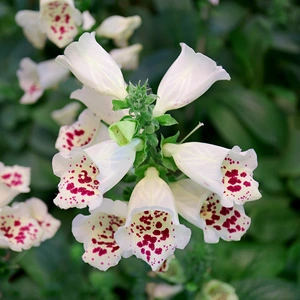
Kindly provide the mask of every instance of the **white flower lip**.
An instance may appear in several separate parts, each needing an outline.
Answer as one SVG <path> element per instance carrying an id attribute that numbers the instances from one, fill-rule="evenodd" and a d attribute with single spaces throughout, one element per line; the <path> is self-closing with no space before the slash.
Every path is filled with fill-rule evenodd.
<path id="1" fill-rule="evenodd" d="M 85 33 L 80 37 L 78 42 L 71 43 L 65 50 L 64 55 L 60 55 L 56 58 L 56 62 L 62 66 L 70 70 L 80 82 L 101 94 L 114 97 L 121 100 L 125 99 L 128 94 L 126 90 L 126 84 L 120 69 L 116 62 L 112 58 L 96 41 L 95 36 L 95 32 L 91 33 Z"/>
<path id="2" fill-rule="evenodd" d="M 229 74 L 221 67 L 216 65 L 214 61 L 208 57 L 200 53 L 195 53 L 193 49 L 189 47 L 184 43 L 180 43 L 182 50 L 179 56 L 171 66 L 160 82 L 157 93 L 158 97 L 156 104 L 154 108 L 153 115 L 156 117 L 163 115 L 166 111 L 180 108 L 190 103 L 199 97 L 207 91 L 213 83 L 219 80 L 230 80 Z"/>

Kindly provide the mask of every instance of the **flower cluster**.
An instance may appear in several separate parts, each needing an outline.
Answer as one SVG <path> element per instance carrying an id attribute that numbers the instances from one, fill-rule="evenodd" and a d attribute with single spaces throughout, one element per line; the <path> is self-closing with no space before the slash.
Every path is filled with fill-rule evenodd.
<path id="1" fill-rule="evenodd" d="M 27 250 L 33 246 L 39 246 L 41 242 L 53 237 L 60 225 L 60 221 L 54 218 L 48 213 L 47 208 L 44 202 L 37 198 L 31 198 L 22 203 L 14 202 L 11 207 L 7 205 L 20 193 L 25 193 L 30 191 L 29 187 L 30 181 L 30 168 L 18 166 L 9 167 L 0 162 L 0 187 L 1 191 L 0 204 L 0 248 L 9 248 L 15 251 Z"/>
<path id="2" fill-rule="evenodd" d="M 165 112 L 177 109 L 189 104 L 203 94 L 216 80 L 230 80 L 228 73 L 211 59 L 200 53 L 196 53 L 185 44 L 181 44 L 181 53 L 166 73 L 159 85 L 157 95 L 152 94 L 147 84 L 127 85 L 118 65 L 112 58 L 95 40 L 95 33 L 84 33 L 77 42 L 73 42 L 66 48 L 65 53 L 56 59 L 57 63 L 71 71 L 83 85 L 82 89 L 72 93 L 71 97 L 82 101 L 87 107 L 73 125 L 63 126 L 60 131 L 56 146 L 59 151 L 53 159 L 53 169 L 55 174 L 60 177 L 59 192 L 53 203 L 63 209 L 88 207 L 90 212 L 87 216 L 79 215 L 73 220 L 72 231 L 77 241 L 84 244 L 83 260 L 98 269 L 105 270 L 117 264 L 121 258 L 134 255 L 148 263 L 154 271 L 162 270 L 177 248 L 184 249 L 190 239 L 191 230 L 179 222 L 178 214 L 196 226 L 203 230 L 205 243 L 217 243 L 221 238 L 227 241 L 240 239 L 250 226 L 250 218 L 245 214 L 243 205 L 248 201 L 259 199 L 258 183 L 253 179 L 253 171 L 257 165 L 257 158 L 253 149 L 243 152 L 236 146 L 230 149 L 200 142 L 177 143 L 178 135 L 159 139 L 157 133 L 160 127 L 176 124 L 176 120 Z M 104 194 L 116 185 L 128 172 L 134 175 L 136 184 L 128 201 L 107 199 Z M 182 171 L 186 178 L 171 182 L 169 174 Z"/>

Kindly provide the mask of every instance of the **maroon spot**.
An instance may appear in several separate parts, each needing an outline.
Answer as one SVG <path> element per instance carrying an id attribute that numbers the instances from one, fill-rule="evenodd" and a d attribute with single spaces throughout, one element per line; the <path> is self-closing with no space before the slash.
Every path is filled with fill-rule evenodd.
<path id="1" fill-rule="evenodd" d="M 161 228 L 162 227 L 162 223 L 161 222 L 157 222 L 156 224 L 156 228 Z"/>
<path id="2" fill-rule="evenodd" d="M 241 190 L 241 186 L 237 185 L 235 186 L 228 186 L 227 189 L 232 192 L 239 192 Z"/>
<path id="3" fill-rule="evenodd" d="M 242 177 L 246 177 L 247 175 L 247 173 L 245 172 L 243 172 L 239 175 Z"/>

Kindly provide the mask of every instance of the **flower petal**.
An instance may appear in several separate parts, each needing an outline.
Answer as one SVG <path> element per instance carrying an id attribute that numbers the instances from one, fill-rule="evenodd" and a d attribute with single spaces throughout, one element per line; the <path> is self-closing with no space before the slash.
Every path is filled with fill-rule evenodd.
<path id="1" fill-rule="evenodd" d="M 132 253 L 145 261 L 150 265 L 153 271 L 158 270 L 169 256 L 172 256 L 176 248 L 183 249 L 189 241 L 191 232 L 184 225 L 180 225 L 179 222 L 173 196 L 171 191 L 167 184 L 159 178 L 157 170 L 151 166 L 146 172 L 145 177 L 136 186 L 132 193 L 129 204 L 128 211 L 128 215 L 125 226 L 119 228 L 115 234 L 115 238 L 118 244 L 125 253 L 130 254 Z"/>
<path id="2" fill-rule="evenodd" d="M 77 215 L 72 223 L 72 232 L 77 241 L 84 243 L 85 252 L 82 257 L 84 261 L 100 270 L 105 271 L 109 268 L 116 265 L 121 258 L 122 251 L 114 239 L 114 234 L 118 228 L 124 224 L 127 208 L 127 204 L 118 200 L 113 202 L 111 199 L 103 198 L 102 204 L 94 210 L 92 210 L 89 216 Z"/>
<path id="3" fill-rule="evenodd" d="M 166 111 L 180 108 L 187 105 L 199 97 L 207 91 L 213 83 L 219 80 L 230 80 L 230 75 L 221 67 L 216 65 L 215 61 L 200 53 L 195 53 L 193 49 L 189 47 L 186 44 L 182 43 L 180 45 L 182 49 L 179 56 L 166 73 L 159 85 L 157 94 L 158 98 L 153 111 L 154 118 L 163 115 Z"/>
<path id="4" fill-rule="evenodd" d="M 23 97 L 19 101 L 24 104 L 28 104 L 36 102 L 42 95 L 44 91 L 40 84 L 40 80 L 37 68 L 37 64 L 34 62 L 29 58 L 23 58 L 20 63 L 20 67 L 17 72 L 17 76 L 19 81 L 19 84 L 22 89 L 25 93 Z"/>
<path id="5" fill-rule="evenodd" d="M 48 38 L 56 45 L 61 48 L 66 46 L 74 39 L 78 32 L 77 25 L 81 25 L 81 13 L 75 8 L 72 0 L 63 0 L 59 1 L 47 0 L 40 0 L 40 22 L 42 29 L 47 35 Z"/>
<path id="6" fill-rule="evenodd" d="M 51 114 L 52 119 L 56 121 L 56 123 L 62 126 L 66 125 L 70 125 L 74 123 L 75 121 L 75 119 L 80 108 L 80 104 L 77 102 L 73 102 L 68 104 L 67 105 L 60 109 L 52 111 Z"/>
<path id="7" fill-rule="evenodd" d="M 223 207 L 221 204 L 220 197 L 189 179 L 184 179 L 169 185 L 173 193 L 178 211 L 181 216 L 204 231 L 204 240 L 208 243 L 217 243 L 220 237 L 224 240 L 228 241 L 235 240 L 240 240 L 241 236 L 246 232 L 250 225 L 250 218 L 245 215 L 243 206 L 235 205 L 230 208 Z"/>
<path id="8" fill-rule="evenodd" d="M 20 193 L 26 193 L 30 191 L 29 185 L 30 183 L 30 168 L 16 165 L 11 167 L 10 166 L 6 166 L 0 161 L 0 189 L 1 193 L 0 204 L 0 208 L 6 205 L 10 202 Z"/>
<path id="9" fill-rule="evenodd" d="M 36 48 L 41 49 L 43 49 L 45 45 L 47 36 L 42 32 L 39 26 L 39 22 L 38 20 L 39 16 L 39 12 L 37 11 L 25 10 L 21 10 L 16 14 L 15 19 L 16 23 L 21 27 L 23 28 L 23 32 L 28 41 Z"/>
<path id="10" fill-rule="evenodd" d="M 45 203 L 41 200 L 37 198 L 31 198 L 25 201 L 25 203 L 30 210 L 30 214 L 38 223 L 43 230 L 43 234 L 40 241 L 44 241 L 53 237 L 57 231 L 60 226 L 61 222 L 48 213 L 48 209 Z"/>
<path id="11" fill-rule="evenodd" d="M 103 193 L 100 192 L 99 187 L 100 183 L 96 178 L 99 173 L 99 171 L 97 167 L 83 150 L 77 148 L 70 153 L 69 157 L 64 157 L 59 153 L 54 156 L 53 161 L 53 171 L 55 175 L 61 178 L 60 182 L 58 186 L 59 192 L 57 196 L 54 200 L 55 204 L 62 209 L 66 209 L 74 207 L 81 208 L 88 206 L 91 208 L 97 208 L 101 203 Z"/>
<path id="12" fill-rule="evenodd" d="M 82 88 L 75 91 L 71 94 L 70 98 L 79 100 L 87 106 L 91 110 L 96 114 L 105 122 L 108 124 L 111 124 L 119 121 L 124 115 L 128 113 L 128 110 L 123 110 L 113 111 L 112 96 L 105 96 L 88 87 L 84 85 Z"/>
<path id="13" fill-rule="evenodd" d="M 109 190 L 119 182 L 126 174 L 132 166 L 135 159 L 136 152 L 136 148 L 140 143 L 140 139 L 133 139 L 130 143 L 124 146 L 120 147 L 118 144 L 111 140 L 105 141 L 95 145 L 87 148 L 84 150 L 92 160 L 99 170 L 99 175 L 98 173 L 97 179 L 100 183 L 100 187 L 102 194 Z"/>
<path id="14" fill-rule="evenodd" d="M 177 144 L 165 144 L 163 147 L 163 152 L 165 156 L 172 156 L 178 168 L 185 174 L 193 180 L 204 187 L 222 196 L 223 190 L 221 165 L 229 151 L 229 149 L 205 143 L 189 142 L 191 143 Z"/>
<path id="15" fill-rule="evenodd" d="M 24 203 L 20 203 L 14 207 L 4 206 L 0 211 L 0 245 L 8 247 L 14 251 L 20 251 L 29 249 L 33 246 L 39 246 L 43 232 L 43 231 L 36 220 L 31 217 L 28 207 Z"/>
<path id="16" fill-rule="evenodd" d="M 61 55 L 56 58 L 56 60 L 59 64 L 68 69 L 75 75 L 75 77 L 85 85 L 104 95 L 111 96 L 117 99 L 125 99 L 128 94 L 126 90 L 126 84 L 120 69 L 117 64 L 112 58 L 95 40 L 95 33 L 84 33 L 79 39 L 79 41 L 71 43 L 65 50 L 65 55 Z"/>
<path id="17" fill-rule="evenodd" d="M 58 149 L 63 156 L 67 156 L 74 147 L 82 147 L 89 144 L 96 135 L 98 128 L 100 125 L 100 121 L 99 117 L 93 114 L 88 108 L 81 113 L 77 122 L 70 126 L 62 126 L 60 129 L 59 134 L 54 148 Z"/>
<path id="18" fill-rule="evenodd" d="M 139 15 L 129 17 L 125 17 L 114 15 L 116 16 L 111 16 L 104 20 L 101 24 L 96 30 L 96 34 L 104 37 L 113 39 L 118 47 L 124 47 L 128 46 L 128 40 L 131 36 L 136 28 L 138 28 L 141 24 L 141 19 Z"/>
<path id="19" fill-rule="evenodd" d="M 82 14 L 82 29 L 85 30 L 89 30 L 93 27 L 96 22 L 92 15 L 91 15 L 89 11 L 84 11 Z"/>
<path id="20" fill-rule="evenodd" d="M 110 53 L 110 54 L 120 67 L 121 69 L 126 70 L 134 70 L 138 68 L 139 60 L 139 53 L 142 49 L 143 48 L 141 44 L 136 44 L 123 48 L 117 49 L 113 49 Z"/>
<path id="21" fill-rule="evenodd" d="M 42 88 L 45 89 L 56 86 L 59 83 L 67 78 L 69 71 L 64 68 L 63 68 L 56 63 L 54 59 L 50 59 L 52 60 L 43 61 L 37 65 L 37 69 L 39 77 L 39 81 Z"/>
<path id="22" fill-rule="evenodd" d="M 251 149 L 242 153 L 240 148 L 236 146 L 230 151 L 224 160 L 221 169 L 222 169 L 223 177 L 224 191 L 221 199 L 222 205 L 230 207 L 235 203 L 239 205 L 243 205 L 247 201 L 252 201 L 261 198 L 261 194 L 258 190 L 258 183 L 252 178 L 253 174 L 253 170 L 257 167 L 257 157 L 255 151 Z"/>

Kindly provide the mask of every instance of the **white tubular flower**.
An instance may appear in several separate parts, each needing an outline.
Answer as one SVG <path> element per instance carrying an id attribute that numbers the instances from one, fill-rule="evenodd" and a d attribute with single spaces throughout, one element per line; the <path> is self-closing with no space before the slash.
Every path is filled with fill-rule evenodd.
<path id="1" fill-rule="evenodd" d="M 29 249 L 33 246 L 39 246 L 43 233 L 43 231 L 36 220 L 31 216 L 29 209 L 25 203 L 20 203 L 14 207 L 4 206 L 0 211 L 1 226 L 0 227 L 0 247 L 7 248 L 20 252 L 20 251 Z"/>
<path id="2" fill-rule="evenodd" d="M 110 54 L 120 67 L 121 69 L 126 70 L 134 70 L 138 68 L 139 60 L 139 54 L 142 49 L 143 48 L 141 44 L 136 44 L 123 48 L 117 49 L 113 49 L 110 53 Z"/>
<path id="3" fill-rule="evenodd" d="M 224 241 L 241 240 L 242 235 L 246 232 L 250 225 L 250 218 L 245 215 L 243 206 L 238 205 L 228 208 L 221 205 L 220 197 L 189 179 L 184 179 L 177 182 L 169 184 L 176 202 L 176 206 L 180 215 L 193 224 L 203 230 L 205 243 L 217 243 L 221 237 Z"/>
<path id="4" fill-rule="evenodd" d="M 68 104 L 67 105 L 60 109 L 52 111 L 51 114 L 52 119 L 58 124 L 62 126 L 66 125 L 70 125 L 74 123 L 77 113 L 78 112 L 80 108 L 80 104 L 77 102 L 73 102 Z"/>
<path id="5" fill-rule="evenodd" d="M 11 167 L 10 166 L 6 166 L 0 161 L 0 196 L 1 194 L 0 201 L 0 208 L 6 205 L 12 201 L 18 194 L 22 193 L 26 193 L 30 191 L 29 185 L 30 183 L 30 168 L 16 165 Z"/>
<path id="6" fill-rule="evenodd" d="M 50 40 L 56 45 L 61 48 L 64 47 L 70 43 L 78 33 L 77 26 L 81 25 L 81 15 L 80 11 L 75 8 L 73 0 L 40 0 L 40 26 L 42 31 L 45 32 L 49 40 Z"/>
<path id="7" fill-rule="evenodd" d="M 45 45 L 47 37 L 45 33 L 41 31 L 39 24 L 39 11 L 21 10 L 16 14 L 15 19 L 16 23 L 23 29 L 23 32 L 28 41 L 36 48 L 41 49 L 43 49 Z"/>
<path id="8" fill-rule="evenodd" d="M 124 47 L 128 46 L 128 40 L 136 29 L 141 25 L 141 19 L 139 15 L 128 17 L 116 16 L 109 17 L 102 22 L 100 26 L 96 30 L 96 34 L 104 37 L 113 39 L 115 43 L 118 47 Z"/>
<path id="9" fill-rule="evenodd" d="M 86 147 L 91 144 L 97 142 L 101 142 L 109 139 L 108 131 L 106 126 L 100 122 L 100 118 L 88 109 L 85 109 L 79 116 L 78 120 L 73 125 L 67 126 L 63 126 L 60 128 L 59 135 L 56 141 L 55 148 L 58 149 L 63 156 L 68 156 L 72 149 L 76 147 Z"/>
<path id="10" fill-rule="evenodd" d="M 175 144 L 165 144 L 163 147 L 164 156 L 172 156 L 178 168 L 185 174 L 193 180 L 204 187 L 219 195 L 223 195 L 224 188 L 222 181 L 223 176 L 221 170 L 222 163 L 230 150 L 222 147 L 204 143 L 190 142 L 191 143 Z"/>
<path id="11" fill-rule="evenodd" d="M 31 198 L 27 200 L 26 199 L 25 203 L 29 209 L 31 217 L 33 217 L 38 223 L 42 229 L 43 233 L 41 238 L 41 242 L 42 242 L 53 237 L 59 228 L 61 223 L 59 220 L 55 219 L 52 215 L 48 213 L 48 209 L 46 204 L 41 200 L 37 198 Z"/>
<path id="12" fill-rule="evenodd" d="M 114 239 L 114 234 L 118 228 L 124 224 L 127 211 L 127 204 L 118 200 L 112 201 L 111 199 L 103 198 L 102 204 L 94 210 L 92 210 L 89 216 L 80 215 L 76 216 L 72 223 L 72 232 L 76 240 L 84 244 L 84 249 L 85 251 L 82 257 L 83 261 L 100 270 L 105 271 L 109 268 L 117 265 L 121 258 L 122 251 Z"/>
<path id="13" fill-rule="evenodd" d="M 128 114 L 128 109 L 124 110 L 113 111 L 113 106 L 112 102 L 113 98 L 112 96 L 105 96 L 100 94 L 94 90 L 84 85 L 81 89 L 76 90 L 71 94 L 70 98 L 79 100 L 84 104 L 92 111 L 99 116 L 101 120 L 102 120 L 108 124 L 112 124 L 119 121 L 125 114 Z"/>
<path id="14" fill-rule="evenodd" d="M 167 71 L 159 85 L 157 94 L 158 98 L 152 114 L 156 117 L 163 115 L 166 111 L 180 108 L 187 105 L 199 97 L 207 91 L 213 83 L 219 80 L 230 80 L 230 76 L 221 66 L 217 66 L 213 60 L 200 53 L 195 53 L 194 50 L 189 47 L 184 43 L 180 43 L 182 50 L 179 56 Z"/>
<path id="15" fill-rule="evenodd" d="M 56 60 L 60 65 L 70 70 L 76 77 L 80 81 L 85 85 L 104 95 L 111 96 L 115 99 L 125 99 L 128 94 L 126 90 L 126 84 L 120 69 L 116 62 L 113 59 L 95 40 L 95 32 L 91 33 L 85 33 L 80 37 L 78 42 L 71 43 L 65 50 L 64 55 L 57 56 Z"/>
<path id="16" fill-rule="evenodd" d="M 238 205 L 243 205 L 247 201 L 252 201 L 261 198 L 261 195 L 258 189 L 258 184 L 253 178 L 253 172 L 257 166 L 257 157 L 255 151 L 252 149 L 242 152 L 238 146 L 235 146 L 228 154 L 224 160 L 221 168 L 223 175 L 222 181 L 224 185 L 224 190 L 223 195 L 220 195 L 222 204 L 227 207 L 231 207 L 234 203 Z"/>
<path id="17" fill-rule="evenodd" d="M 149 296 L 150 298 L 148 299 L 169 299 L 177 294 L 183 290 L 185 288 L 181 285 L 172 285 L 164 283 L 152 283 L 152 282 L 146 284 L 146 292 Z"/>
<path id="18" fill-rule="evenodd" d="M 68 76 L 68 71 L 61 67 L 56 64 L 54 60 L 50 60 L 42 62 L 38 64 L 34 62 L 29 58 L 23 58 L 20 63 L 20 67 L 17 72 L 17 75 L 19 82 L 20 87 L 24 90 L 25 94 L 23 96 L 19 101 L 24 104 L 28 104 L 35 103 L 43 94 L 46 89 L 56 86 L 60 82 L 64 80 Z"/>
<path id="19" fill-rule="evenodd" d="M 159 177 L 158 172 L 154 167 L 150 167 L 146 172 L 145 177 L 137 184 L 132 193 L 129 204 L 127 217 L 125 225 L 119 228 L 115 234 L 115 238 L 118 244 L 127 256 L 133 254 L 142 259 L 150 265 L 153 271 L 158 270 L 168 257 L 173 255 L 176 248 L 183 249 L 187 244 L 190 238 L 191 231 L 183 225 L 179 224 L 177 212 L 173 196 L 171 191 L 167 184 Z"/>
<path id="20" fill-rule="evenodd" d="M 56 154 L 53 159 L 53 173 L 62 179 L 58 185 L 59 193 L 53 202 L 60 208 L 67 209 L 72 207 L 83 208 L 87 206 L 91 209 L 98 207 L 101 203 L 103 194 L 109 190 L 121 180 L 131 167 L 135 158 L 135 149 L 141 141 L 137 139 L 133 139 L 128 145 L 121 147 L 111 140 L 102 142 L 93 146 L 89 147 L 84 150 L 78 148 L 73 150 L 68 157 L 64 157 L 60 154 Z"/>
<path id="21" fill-rule="evenodd" d="M 89 11 L 84 11 L 82 14 L 82 29 L 85 30 L 89 30 L 93 27 L 96 22 L 92 15 L 91 15 Z"/>

